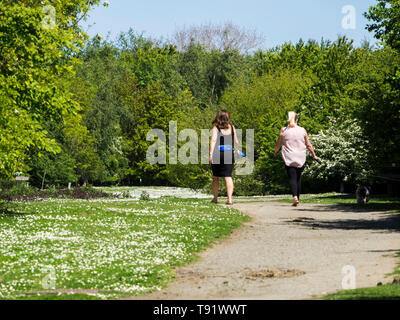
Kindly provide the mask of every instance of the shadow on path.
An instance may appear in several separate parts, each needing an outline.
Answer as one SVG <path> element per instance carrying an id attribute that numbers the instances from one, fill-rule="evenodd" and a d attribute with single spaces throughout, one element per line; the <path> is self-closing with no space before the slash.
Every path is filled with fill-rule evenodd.
<path id="1" fill-rule="evenodd" d="M 396 213 L 397 210 L 400 214 L 400 202 L 394 201 L 395 202 L 379 203 L 369 203 L 365 205 L 359 205 L 352 203 L 341 203 L 329 205 L 319 205 L 313 208 L 304 209 L 300 208 L 299 211 L 303 210 L 308 211 L 328 211 L 351 212 L 351 213 L 358 212 L 382 212 L 384 211 L 390 213 Z"/>
<path id="2" fill-rule="evenodd" d="M 386 213 L 379 213 L 372 219 L 368 218 L 364 219 L 360 213 L 360 218 L 356 219 L 325 219 L 299 218 L 290 220 L 286 220 L 287 223 L 294 224 L 314 229 L 328 229 L 335 230 L 333 229 L 350 230 L 366 230 L 388 232 L 400 232 L 400 214 Z M 357 212 L 357 211 L 348 209 L 341 206 L 319 206 L 315 208 L 299 209 L 297 211 L 311 212 L 309 211 L 319 212 L 317 211 L 324 212 L 339 209 L 340 211 Z"/>

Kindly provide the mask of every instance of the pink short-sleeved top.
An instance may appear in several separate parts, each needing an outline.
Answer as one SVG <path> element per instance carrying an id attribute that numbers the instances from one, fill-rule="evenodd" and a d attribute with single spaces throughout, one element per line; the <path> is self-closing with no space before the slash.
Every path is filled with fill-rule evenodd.
<path id="1" fill-rule="evenodd" d="M 282 155 L 285 165 L 291 167 L 301 168 L 305 165 L 306 159 L 307 150 L 306 141 L 306 130 L 301 127 L 296 125 L 294 128 L 288 127 L 281 129 L 283 130 L 282 137 L 283 135 L 282 148 Z"/>

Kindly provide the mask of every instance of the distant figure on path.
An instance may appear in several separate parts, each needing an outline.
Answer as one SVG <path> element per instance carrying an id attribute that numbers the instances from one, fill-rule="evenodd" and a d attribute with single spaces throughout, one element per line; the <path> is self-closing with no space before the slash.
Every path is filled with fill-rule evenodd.
<path id="1" fill-rule="evenodd" d="M 232 173 L 234 165 L 234 154 L 235 150 L 239 155 L 238 140 L 234 126 L 230 124 L 230 113 L 224 110 L 220 110 L 213 121 L 212 137 L 210 145 L 210 150 L 209 161 L 211 165 L 213 174 L 213 193 L 214 197 L 212 201 L 214 203 L 218 203 L 219 179 L 221 177 L 225 178 L 228 199 L 226 205 L 232 205 L 232 198 L 234 187 L 232 176 Z"/>
<path id="2" fill-rule="evenodd" d="M 293 197 L 293 206 L 297 206 L 300 204 L 301 184 L 301 177 L 306 161 L 306 155 L 307 149 L 311 152 L 314 159 L 317 160 L 318 158 L 316 155 L 312 145 L 309 140 L 306 130 L 298 125 L 299 116 L 294 112 L 289 112 L 288 126 L 281 129 L 280 134 L 275 149 L 275 158 L 282 146 L 282 155 L 286 168 Z"/>

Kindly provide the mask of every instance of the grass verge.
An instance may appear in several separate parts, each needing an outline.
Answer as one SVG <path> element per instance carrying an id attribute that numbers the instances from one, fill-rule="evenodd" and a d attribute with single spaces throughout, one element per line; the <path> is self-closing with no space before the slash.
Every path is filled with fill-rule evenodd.
<path id="1" fill-rule="evenodd" d="M 0 299 L 39 299 L 43 300 L 58 299 L 115 299 L 149 293 L 165 286 L 167 282 L 174 278 L 174 267 L 183 265 L 196 259 L 196 254 L 209 246 L 215 241 L 228 235 L 249 218 L 237 210 L 223 206 L 216 206 L 204 200 L 168 198 L 146 201 L 94 200 L 49 200 L 37 202 L 16 203 L 12 212 L 0 215 Z"/>
<path id="2" fill-rule="evenodd" d="M 388 284 L 380 286 L 352 290 L 348 290 L 340 291 L 334 294 L 328 295 L 323 298 L 325 300 L 400 300 L 400 285 L 396 284 Z"/>
<path id="3" fill-rule="evenodd" d="M 400 264 L 393 273 L 394 279 L 393 283 L 385 284 L 380 284 L 374 287 L 363 288 L 352 290 L 347 290 L 339 291 L 335 293 L 327 295 L 322 298 L 325 300 L 400 300 Z M 400 252 L 398 256 L 400 259 Z"/>

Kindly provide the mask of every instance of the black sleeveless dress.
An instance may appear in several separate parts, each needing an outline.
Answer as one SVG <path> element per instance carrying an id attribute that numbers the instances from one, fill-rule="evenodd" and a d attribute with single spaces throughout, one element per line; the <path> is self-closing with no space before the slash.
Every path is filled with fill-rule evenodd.
<path id="1" fill-rule="evenodd" d="M 212 168 L 213 176 L 218 177 L 232 177 L 232 175 L 234 164 L 234 152 L 233 148 L 234 142 L 234 135 L 235 133 L 233 128 L 231 125 L 231 134 L 225 136 L 217 126 L 218 132 L 218 136 L 216 145 L 213 151 L 213 161 Z M 224 146 L 225 151 L 221 150 L 220 146 Z"/>

